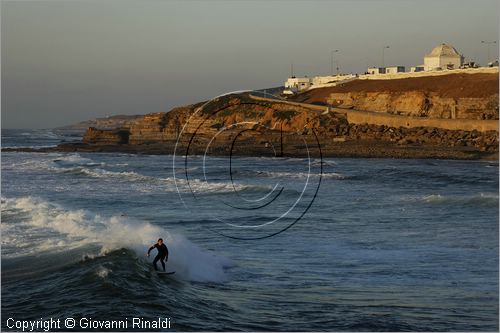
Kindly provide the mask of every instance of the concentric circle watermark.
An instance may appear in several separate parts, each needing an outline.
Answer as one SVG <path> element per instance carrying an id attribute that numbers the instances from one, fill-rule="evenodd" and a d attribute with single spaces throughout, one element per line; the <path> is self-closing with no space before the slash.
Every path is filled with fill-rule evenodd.
<path id="1" fill-rule="evenodd" d="M 217 96 L 195 109 L 183 125 L 175 144 L 172 168 L 175 185 L 181 201 L 185 209 L 204 215 L 203 226 L 216 234 L 233 239 L 252 240 L 268 238 L 284 232 L 299 222 L 310 209 L 318 195 L 323 173 L 323 164 L 320 141 L 313 126 L 309 126 L 308 118 L 301 122 L 302 128 L 294 127 L 294 116 L 301 113 L 280 99 L 256 96 L 250 91 L 239 91 Z"/>

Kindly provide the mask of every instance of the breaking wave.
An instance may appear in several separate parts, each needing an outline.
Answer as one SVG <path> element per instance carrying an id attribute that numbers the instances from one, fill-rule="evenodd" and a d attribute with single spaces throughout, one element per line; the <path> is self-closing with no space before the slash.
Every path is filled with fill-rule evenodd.
<path id="1" fill-rule="evenodd" d="M 85 210 L 69 210 L 57 204 L 33 197 L 13 198 L 2 198 L 2 239 L 3 259 L 10 259 L 36 255 L 58 255 L 75 250 L 78 256 L 64 256 L 73 262 L 86 257 L 105 256 L 113 251 L 123 248 L 133 251 L 145 265 L 151 265 L 144 258 L 145 251 L 155 242 L 158 237 L 162 237 L 168 245 L 170 253 L 168 264 L 169 269 L 176 271 L 176 278 L 193 281 L 208 282 L 221 282 L 225 280 L 224 268 L 232 265 L 230 260 L 204 250 L 181 235 L 168 229 L 145 222 L 135 221 L 123 216 L 104 217 Z M 101 277 L 106 277 L 110 270 L 103 269 L 96 273 Z"/>

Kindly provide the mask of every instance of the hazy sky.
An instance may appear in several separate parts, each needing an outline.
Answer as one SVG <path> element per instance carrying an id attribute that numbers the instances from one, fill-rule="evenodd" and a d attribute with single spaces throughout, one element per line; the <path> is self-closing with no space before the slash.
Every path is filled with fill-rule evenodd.
<path id="1" fill-rule="evenodd" d="M 335 56 L 342 72 L 364 72 L 368 66 L 381 65 L 383 45 L 391 46 L 385 52 L 385 64 L 412 66 L 422 64 L 424 55 L 441 42 L 450 43 L 467 58 L 485 64 L 487 56 L 487 46 L 480 40 L 499 41 L 499 6 L 497 0 L 417 0 L 273 1 L 129 1 L 123 0 L 73 1 L 1 1 L 2 128 L 49 128 L 98 117 L 119 114 L 140 114 L 167 111 L 176 106 L 200 101 L 228 91 L 281 86 L 290 73 L 290 62 L 294 63 L 295 75 L 309 75 L 330 74 L 330 50 L 339 49 Z M 498 43 L 491 47 L 491 58 L 498 58 Z"/>

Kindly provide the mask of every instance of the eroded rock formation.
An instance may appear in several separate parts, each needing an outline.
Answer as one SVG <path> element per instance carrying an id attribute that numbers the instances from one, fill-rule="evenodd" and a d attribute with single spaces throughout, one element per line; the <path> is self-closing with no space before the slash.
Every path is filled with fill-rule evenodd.
<path id="1" fill-rule="evenodd" d="M 294 101 L 323 105 L 331 105 L 361 110 L 421 117 L 452 119 L 469 119 L 478 120 L 499 119 L 499 81 L 498 74 L 490 73 L 468 74 L 461 73 L 445 75 L 386 80 L 356 80 L 334 87 L 313 89 L 293 97 Z"/>
<path id="2" fill-rule="evenodd" d="M 206 104 L 202 103 L 176 108 L 167 113 L 156 113 L 146 115 L 132 124 L 129 129 L 111 130 L 98 130 L 89 127 L 83 142 L 98 150 L 110 151 L 118 144 L 126 144 L 128 150 L 172 154 L 177 147 L 182 153 L 227 155 L 231 153 L 251 155 L 268 154 L 271 147 L 276 155 L 303 156 L 307 154 L 320 155 L 316 142 L 317 140 L 326 154 L 339 154 L 339 146 L 344 156 L 380 156 L 411 157 L 412 151 L 401 152 L 402 147 L 413 147 L 410 149 L 434 149 L 439 146 L 440 153 L 436 155 L 432 152 L 415 156 L 423 157 L 427 156 L 448 158 L 456 156 L 448 153 L 445 149 L 465 150 L 469 152 L 495 154 L 498 150 L 498 131 L 479 131 L 451 130 L 429 127 L 395 127 L 365 123 L 361 124 L 349 123 L 347 115 L 340 112 L 327 112 L 320 108 L 312 109 L 300 105 L 277 101 L 256 99 L 244 94 L 221 97 Z M 385 147 L 392 147 L 389 154 L 379 143 L 385 143 Z M 351 145 L 356 142 L 360 142 L 362 146 L 356 147 Z M 463 158 L 472 158 L 470 154 L 465 154 Z"/>
<path id="3" fill-rule="evenodd" d="M 396 93 L 390 92 L 349 92 L 345 93 L 339 92 L 330 94 L 326 101 L 327 104 L 360 110 L 364 110 L 411 116 L 422 117 L 452 119 L 470 119 L 479 120 L 498 119 L 498 94 L 491 95 L 487 97 L 470 97 L 462 98 L 442 97 L 434 93 L 426 93 L 418 91 Z"/>

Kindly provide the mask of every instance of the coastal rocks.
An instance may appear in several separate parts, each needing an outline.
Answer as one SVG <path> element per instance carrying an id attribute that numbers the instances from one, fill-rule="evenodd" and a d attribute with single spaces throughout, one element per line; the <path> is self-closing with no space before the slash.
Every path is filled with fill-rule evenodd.
<path id="1" fill-rule="evenodd" d="M 163 141 L 164 139 L 163 131 L 167 122 L 167 114 L 163 113 L 155 113 L 146 115 L 141 119 L 137 121 L 130 126 L 130 144 L 138 144 L 150 142 L 154 142 Z"/>
<path id="2" fill-rule="evenodd" d="M 198 105 L 196 104 L 183 107 L 178 107 L 173 109 L 167 113 L 162 112 L 160 113 L 147 114 L 140 119 L 134 122 L 130 127 L 130 144 L 136 145 L 145 144 L 166 142 L 174 140 L 177 138 L 187 120 L 194 111 Z M 187 130 L 192 130 L 191 128 Z"/>
<path id="3" fill-rule="evenodd" d="M 420 127 L 412 128 L 407 128 L 401 127 L 397 128 L 370 124 L 363 124 L 357 125 L 349 125 L 347 138 L 350 140 L 374 140 L 391 142 L 395 142 L 399 145 L 418 145 L 427 144 L 452 147 L 458 146 L 467 147 L 473 147 L 490 152 L 498 151 L 498 132 L 494 131 L 481 132 L 477 131 L 458 131 L 435 128 Z"/>
<path id="4" fill-rule="evenodd" d="M 435 118 L 454 119 L 470 119 L 479 120 L 498 119 L 499 114 L 498 105 L 498 94 L 480 98 L 460 98 L 442 97 L 433 93 L 426 93 L 419 91 L 412 91 L 408 92 L 339 92 L 331 93 L 325 103 L 345 108 L 410 116 Z"/>
<path id="5" fill-rule="evenodd" d="M 289 98 L 293 101 L 319 105 L 339 106 L 343 108 L 411 116 L 432 118 L 484 120 L 499 119 L 499 108 L 498 95 L 499 80 L 498 73 L 478 73 L 474 74 L 456 73 L 451 73 L 446 75 L 417 77 L 400 79 L 356 80 L 337 86 L 311 89 Z"/>
<path id="6" fill-rule="evenodd" d="M 97 129 L 93 127 L 89 127 L 86 132 L 83 138 L 82 142 L 85 144 L 91 144 L 95 145 L 104 144 L 108 145 L 119 144 L 129 144 L 129 135 L 130 133 L 128 129 L 117 129 L 107 130 Z"/>
<path id="7" fill-rule="evenodd" d="M 113 151 L 136 152 L 156 154 L 172 154 L 177 146 L 181 149 L 188 149 L 190 154 L 203 154 L 226 155 L 233 154 L 267 156 L 271 153 L 281 156 L 306 156 L 310 153 L 315 156 L 321 153 L 317 148 L 316 137 L 325 156 L 342 156 L 391 157 L 402 157 L 477 158 L 485 154 L 489 156 L 498 152 L 498 131 L 482 131 L 450 130 L 433 127 L 409 127 L 359 122 L 355 123 L 351 122 L 346 114 L 314 109 L 308 109 L 304 106 L 286 103 L 281 101 L 257 100 L 243 94 L 222 97 L 202 107 L 203 103 L 176 108 L 167 113 L 154 113 L 143 116 L 130 125 L 129 129 L 101 130 L 92 127 L 87 130 L 82 145 L 64 146 L 59 149 L 75 149 L 81 151 Z M 313 139 L 306 145 L 317 149 L 308 152 L 304 140 Z"/>

